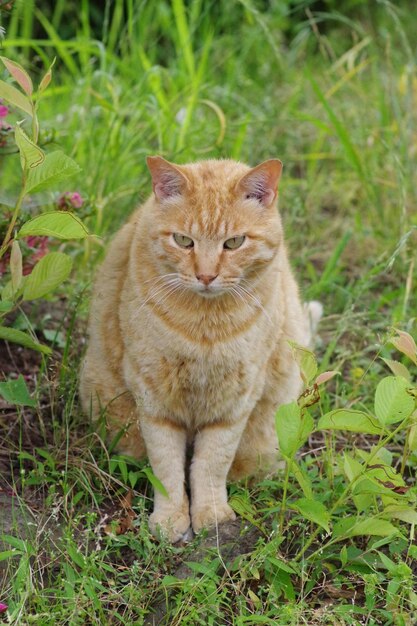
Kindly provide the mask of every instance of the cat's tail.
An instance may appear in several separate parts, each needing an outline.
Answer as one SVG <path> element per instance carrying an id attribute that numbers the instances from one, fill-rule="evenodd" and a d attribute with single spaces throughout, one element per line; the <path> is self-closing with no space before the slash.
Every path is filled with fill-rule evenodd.
<path id="1" fill-rule="evenodd" d="M 308 345 L 313 348 L 316 338 L 318 325 L 321 318 L 323 314 L 323 305 L 318 301 L 314 301 L 305 302 L 304 306 L 308 324 L 309 332 L 309 338 Z"/>

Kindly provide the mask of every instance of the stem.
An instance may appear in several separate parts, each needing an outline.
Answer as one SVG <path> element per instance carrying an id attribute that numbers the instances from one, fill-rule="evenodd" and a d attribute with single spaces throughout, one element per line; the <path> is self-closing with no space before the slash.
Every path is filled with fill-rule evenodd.
<path id="1" fill-rule="evenodd" d="M 367 460 L 364 465 L 363 471 L 350 482 L 329 512 L 331 516 L 343 502 L 354 486 L 357 480 L 362 477 L 367 467 L 372 461 L 382 447 L 383 447 L 403 428 L 404 424 L 409 418 L 411 416 L 407 416 L 399 425 L 395 430 L 390 433 L 387 437 L 379 442 Z M 319 526 L 311 535 L 309 539 L 294 559 L 294 561 L 299 561 L 321 531 Z M 321 548 L 326 547 L 336 540 L 331 540 Z M 337 537 L 337 541 L 341 541 L 341 537 Z M 315 551 L 312 556 L 316 554 L 319 551 Z"/>
<path id="2" fill-rule="evenodd" d="M 289 477 L 292 462 L 289 458 L 286 463 L 286 467 L 284 479 L 284 483 L 283 494 L 282 498 L 280 515 L 279 522 L 281 530 L 283 527 L 287 496 Z"/>
<path id="3" fill-rule="evenodd" d="M 0 260 L 6 251 L 12 236 L 13 230 L 17 220 L 21 207 L 24 198 L 26 194 L 26 172 L 23 172 L 23 178 L 22 187 L 18 197 L 12 217 L 0 250 Z"/>
<path id="4" fill-rule="evenodd" d="M 38 143 L 39 129 L 39 125 L 36 113 L 37 105 L 37 104 L 32 102 L 32 141 L 36 144 Z"/>

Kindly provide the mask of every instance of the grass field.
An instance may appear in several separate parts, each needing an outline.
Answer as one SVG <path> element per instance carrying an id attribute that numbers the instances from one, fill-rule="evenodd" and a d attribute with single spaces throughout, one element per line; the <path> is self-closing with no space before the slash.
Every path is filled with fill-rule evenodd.
<path id="1" fill-rule="evenodd" d="M 16 329 L 28 329 L 54 348 L 52 358 L 2 342 L 0 356 L 6 377 L 22 373 L 36 401 L 35 408 L 0 405 L 0 507 L 15 509 L 16 524 L 9 526 L 0 544 L 0 601 L 9 606 L 0 619 L 9 624 L 240 626 L 247 624 L 412 625 L 417 623 L 416 559 L 417 443 L 415 416 L 394 420 L 397 398 L 375 395 L 379 382 L 392 373 L 382 358 L 400 361 L 409 368 L 415 408 L 416 365 L 389 343 L 398 328 L 416 337 L 417 147 L 417 93 L 415 15 L 412 2 L 326 2 L 178 0 L 104 2 L 103 9 L 88 1 L 47 3 L 22 0 L 0 14 L 5 31 L 1 54 L 22 64 L 37 83 L 56 55 L 52 83 L 39 101 L 40 143 L 46 152 L 61 146 L 83 170 L 55 192 L 34 193 L 23 209 L 22 222 L 34 212 L 56 208 L 57 197 L 64 192 L 79 193 L 85 202 L 75 211 L 95 236 L 80 242 L 50 243 L 52 249 L 63 249 L 75 259 L 72 276 L 53 296 L 22 307 L 9 319 Z M 242 521 L 224 534 L 197 537 L 189 545 L 173 546 L 152 540 L 146 522 L 153 501 L 148 469 L 109 451 L 80 412 L 77 399 L 78 369 L 83 350 L 91 280 L 109 238 L 151 189 L 144 157 L 157 153 L 179 164 L 204 158 L 232 157 L 252 164 L 277 156 L 285 163 L 279 199 L 292 261 L 305 299 L 321 299 L 325 310 L 316 352 L 320 372 L 334 369 L 340 373 L 321 388 L 321 399 L 308 409 L 316 427 L 285 471 L 259 484 L 230 485 L 231 501 Z M 319 418 L 338 408 L 386 415 L 388 403 L 391 408 L 383 430 L 319 428 Z M 6 217 L 17 195 L 20 173 L 16 148 L 0 152 L 0 207 Z M 11 125 L 22 117 L 9 115 Z"/>

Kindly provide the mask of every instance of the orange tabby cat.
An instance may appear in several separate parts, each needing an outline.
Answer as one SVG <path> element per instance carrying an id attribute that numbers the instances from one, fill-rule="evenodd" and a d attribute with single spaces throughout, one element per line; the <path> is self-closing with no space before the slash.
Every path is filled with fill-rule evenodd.
<path id="1" fill-rule="evenodd" d="M 138 459 L 147 454 L 155 476 L 164 484 L 168 497 L 156 490 L 150 530 L 162 532 L 172 541 L 178 541 L 191 526 L 195 532 L 236 517 L 227 500 L 226 482 L 277 466 L 278 446 L 273 420 L 278 405 L 295 399 L 301 388 L 299 369 L 291 355 L 288 339 L 307 345 L 311 339 L 307 312 L 301 305 L 296 284 L 289 267 L 280 217 L 276 207 L 277 187 L 282 167 L 280 160 L 269 160 L 254 168 L 229 160 L 212 160 L 178 166 L 156 156 L 147 160 L 153 181 L 153 195 L 135 213 L 115 237 L 97 277 L 89 322 L 90 341 L 82 372 L 81 397 L 84 409 L 96 417 L 105 410 L 110 440 L 124 429 L 117 449 Z M 189 479 L 191 505 L 185 489 L 186 445 L 193 445 Z"/>

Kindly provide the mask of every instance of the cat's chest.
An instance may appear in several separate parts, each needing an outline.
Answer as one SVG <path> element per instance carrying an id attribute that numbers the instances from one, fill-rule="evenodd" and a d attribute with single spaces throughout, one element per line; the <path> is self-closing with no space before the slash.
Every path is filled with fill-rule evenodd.
<path id="1" fill-rule="evenodd" d="M 230 345 L 222 350 L 216 349 L 200 354 L 177 354 L 172 349 L 167 349 L 164 354 L 143 354 L 136 362 L 136 377 L 133 383 L 137 389 L 136 393 L 140 398 L 140 404 L 152 412 L 160 412 L 182 423 L 195 426 L 204 422 L 221 419 L 226 415 L 230 416 L 244 412 L 247 401 L 253 394 L 254 383 L 258 378 L 265 360 L 255 359 L 240 346 L 240 351 L 235 344 L 235 352 Z"/>
<path id="2" fill-rule="evenodd" d="M 212 359 L 169 359 L 163 356 L 158 370 L 152 377 L 154 381 L 159 380 L 158 398 L 181 422 L 184 417 L 189 422 L 197 423 L 218 418 L 226 412 L 230 414 L 238 409 L 239 405 L 249 392 L 256 368 L 250 362 L 237 358 L 217 361 Z"/>

